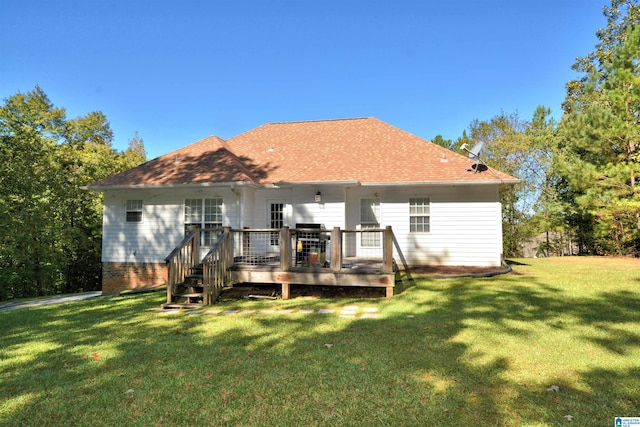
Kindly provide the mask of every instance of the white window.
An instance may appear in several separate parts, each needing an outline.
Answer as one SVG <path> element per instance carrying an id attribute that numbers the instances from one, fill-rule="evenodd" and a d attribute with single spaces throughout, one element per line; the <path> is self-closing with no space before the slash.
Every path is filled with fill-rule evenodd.
<path id="1" fill-rule="evenodd" d="M 211 246 L 215 243 L 214 239 L 217 234 L 211 229 L 218 229 L 222 227 L 222 220 L 223 216 L 222 211 L 222 198 L 207 198 L 203 199 L 185 199 L 184 214 L 185 234 L 189 232 L 195 227 L 206 230 L 202 234 L 202 245 L 207 247 Z"/>
<path id="2" fill-rule="evenodd" d="M 143 204 L 142 200 L 126 200 L 126 222 L 142 222 Z"/>
<path id="3" fill-rule="evenodd" d="M 371 229 L 380 229 L 380 198 L 367 198 L 365 199 L 361 199 L 360 206 L 360 224 L 362 230 Z M 380 232 L 361 232 L 361 247 L 380 247 L 381 243 L 381 237 Z"/>
<path id="4" fill-rule="evenodd" d="M 410 232 L 415 233 L 425 233 L 430 232 L 430 199 L 424 197 L 420 198 L 409 198 L 409 212 Z"/>

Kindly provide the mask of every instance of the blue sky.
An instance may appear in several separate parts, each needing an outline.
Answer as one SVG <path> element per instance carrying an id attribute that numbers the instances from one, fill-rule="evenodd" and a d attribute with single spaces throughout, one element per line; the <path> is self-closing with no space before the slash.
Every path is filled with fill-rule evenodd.
<path id="1" fill-rule="evenodd" d="M 597 41 L 594 33 L 606 23 L 601 11 L 607 0 L 460 0 L 456 1 L 406 0 L 251 0 L 170 1 L 0 0 L 0 96 L 3 100 L 17 92 L 28 92 L 38 84 L 57 107 L 65 107 L 69 118 L 98 110 L 106 114 L 115 135 L 114 147 L 122 151 L 137 130 L 144 141 L 150 159 L 213 134 L 226 139 L 268 122 L 364 117 L 375 117 L 429 140 L 439 133 L 447 139 L 457 139 L 474 119 L 486 120 L 501 113 L 519 113 L 522 119 L 530 119 L 537 105 L 546 105 L 559 118 L 567 81 L 577 76 L 570 68 L 576 58 L 592 51 Z"/>

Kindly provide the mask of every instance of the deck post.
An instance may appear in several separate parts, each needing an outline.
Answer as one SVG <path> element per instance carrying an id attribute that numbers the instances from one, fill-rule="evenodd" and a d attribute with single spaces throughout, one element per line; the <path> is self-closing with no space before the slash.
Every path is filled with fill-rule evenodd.
<path id="1" fill-rule="evenodd" d="M 292 251 L 291 240 L 291 235 L 290 230 L 288 226 L 284 226 L 280 231 L 280 251 L 281 269 L 284 271 L 289 271 L 291 266 Z"/>
<path id="2" fill-rule="evenodd" d="M 288 300 L 290 297 L 290 284 L 288 283 L 282 283 L 282 299 L 284 300 Z"/>
<path id="3" fill-rule="evenodd" d="M 340 227 L 333 227 L 331 234 L 331 242 L 330 267 L 333 272 L 340 272 L 342 265 L 342 232 Z"/>
<path id="4" fill-rule="evenodd" d="M 222 288 L 227 285 L 231 283 L 231 268 L 234 264 L 235 260 L 236 242 L 234 236 L 234 232 L 230 227 L 228 233 L 228 242 L 227 251 L 228 249 L 227 258 L 227 265 L 223 273 L 223 278 L 220 290 L 219 289 L 218 294 L 222 293 Z"/>
<path id="5" fill-rule="evenodd" d="M 387 226 L 384 231 L 383 248 L 383 269 L 385 273 L 393 273 L 393 232 L 391 226 Z"/>
<path id="6" fill-rule="evenodd" d="M 194 230 L 196 234 L 195 234 L 194 238 L 193 243 L 189 268 L 196 266 L 200 263 L 200 253 L 201 231 L 197 226 Z M 187 272 L 188 275 L 191 272 Z"/>
<path id="7" fill-rule="evenodd" d="M 226 225 L 223 229 L 223 233 L 229 233 L 229 238 L 226 240 L 223 252 L 225 256 L 225 261 L 229 266 L 232 264 L 234 251 L 234 240 L 232 234 L 232 228 Z"/>

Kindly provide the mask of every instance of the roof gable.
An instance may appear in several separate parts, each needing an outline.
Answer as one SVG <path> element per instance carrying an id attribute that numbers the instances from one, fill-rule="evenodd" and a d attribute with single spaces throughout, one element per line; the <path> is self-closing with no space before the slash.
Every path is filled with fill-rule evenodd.
<path id="1" fill-rule="evenodd" d="M 128 186 L 154 186 L 248 182 L 257 184 L 353 181 L 364 183 L 512 182 L 517 181 L 511 176 L 490 168 L 482 173 L 475 173 L 470 169 L 474 161 L 375 118 L 348 119 L 265 124 L 225 141 L 215 136 L 209 137 L 92 185 L 91 187 Z"/>
<path id="2" fill-rule="evenodd" d="M 264 177 L 264 172 L 248 160 L 237 156 L 230 151 L 223 140 L 215 136 L 210 136 L 187 146 L 144 163 L 136 167 L 107 178 L 92 185 L 91 187 L 118 186 L 162 186 L 230 182 L 257 182 Z"/>

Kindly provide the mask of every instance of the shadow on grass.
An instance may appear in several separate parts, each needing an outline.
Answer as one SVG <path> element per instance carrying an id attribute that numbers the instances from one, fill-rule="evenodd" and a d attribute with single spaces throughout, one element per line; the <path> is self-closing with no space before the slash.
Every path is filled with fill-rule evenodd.
<path id="1" fill-rule="evenodd" d="M 528 266 L 531 265 L 523 262 L 510 259 L 506 259 L 505 261 L 508 265 L 515 266 Z"/>
<path id="2" fill-rule="evenodd" d="M 484 425 L 561 424 L 568 413 L 574 415 L 574 425 L 609 425 L 614 416 L 633 416 L 640 401 L 640 368 L 634 357 L 640 347 L 640 332 L 627 326 L 640 323 L 639 294 L 626 290 L 598 294 L 591 298 L 572 296 L 533 277 L 509 276 L 493 279 L 420 280 L 393 299 L 359 300 L 304 300 L 278 301 L 273 307 L 303 307 L 317 310 L 329 304 L 370 304 L 380 309 L 378 318 L 342 319 L 335 315 L 271 314 L 216 315 L 154 314 L 163 296 L 150 295 L 89 302 L 0 314 L 3 325 L 0 370 L 0 424 L 147 425 Z M 536 372 L 521 372 L 520 358 L 507 352 L 491 352 L 484 341 L 492 340 L 496 346 L 523 343 L 522 352 L 535 352 L 549 343 L 537 329 L 567 336 L 567 345 L 589 345 L 595 360 L 567 368 L 568 374 L 550 368 L 543 381 L 555 381 L 561 391 L 556 395 L 546 391 L 547 384 L 524 383 L 517 378 L 536 378 Z M 563 363 L 558 348 L 544 348 L 547 355 L 529 365 Z M 229 302 L 215 307 L 219 309 L 269 307 L 269 303 Z"/>

